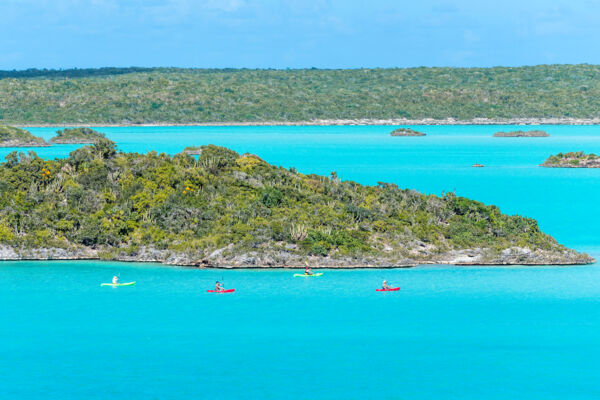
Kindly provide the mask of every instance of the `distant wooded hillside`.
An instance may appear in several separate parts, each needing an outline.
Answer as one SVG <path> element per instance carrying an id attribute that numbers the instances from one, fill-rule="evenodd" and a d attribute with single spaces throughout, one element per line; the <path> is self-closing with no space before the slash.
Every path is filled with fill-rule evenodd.
<path id="1" fill-rule="evenodd" d="M 600 65 L 539 65 L 534 67 L 370 69 L 334 70 L 305 69 L 300 70 L 198 69 L 156 68 L 117 68 L 52 70 L 0 71 L 0 121 L 7 124 L 54 123 L 174 123 L 221 122 L 307 121 L 317 119 L 358 119 L 423 118 L 468 120 L 474 118 L 589 118 L 600 117 Z"/>

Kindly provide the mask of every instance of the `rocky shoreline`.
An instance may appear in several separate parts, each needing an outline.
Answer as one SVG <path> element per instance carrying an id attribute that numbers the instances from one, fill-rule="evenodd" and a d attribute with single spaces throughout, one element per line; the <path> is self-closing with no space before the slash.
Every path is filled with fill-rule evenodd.
<path id="1" fill-rule="evenodd" d="M 358 268 L 405 268 L 420 265 L 442 264 L 462 266 L 471 265 L 493 266 L 506 265 L 579 265 L 595 263 L 594 258 L 567 248 L 562 251 L 535 250 L 514 246 L 498 253 L 484 248 L 455 250 L 439 254 L 428 254 L 426 246 L 418 250 L 414 250 L 414 256 L 400 259 L 389 258 L 382 256 L 367 256 L 362 258 L 342 257 L 326 257 L 310 256 L 306 257 L 283 251 L 267 253 L 250 252 L 234 255 L 223 255 L 230 247 L 217 250 L 208 255 L 179 253 L 146 247 L 142 247 L 134 253 L 126 252 L 108 255 L 104 250 L 82 247 L 75 249 L 49 248 L 21 249 L 0 245 L 0 261 L 39 260 L 97 260 L 131 262 L 150 262 L 168 265 L 204 268 L 223 268 L 227 269 L 248 268 L 304 268 L 306 261 L 313 268 L 353 269 Z"/>
<path id="2" fill-rule="evenodd" d="M 71 139 L 58 139 L 56 140 L 50 140 L 50 143 L 55 144 L 91 144 L 95 143 L 95 140 L 91 140 Z"/>
<path id="3" fill-rule="evenodd" d="M 12 141 L 7 141 L 0 143 L 0 148 L 26 147 L 49 147 L 52 146 L 48 143 L 44 142 L 45 143 L 35 142 L 22 142 L 18 140 L 10 140 Z"/>
<path id="4" fill-rule="evenodd" d="M 25 124 L 17 123 L 12 126 L 25 127 L 79 127 L 83 126 L 92 127 L 131 127 L 135 126 L 146 127 L 177 126 L 301 126 L 305 126 L 368 125 L 600 125 L 600 118 L 536 118 L 508 118 L 504 119 L 498 118 L 476 118 L 468 120 L 457 120 L 452 118 L 440 119 L 427 118 L 421 119 L 407 119 L 403 118 L 383 119 L 321 119 L 306 121 L 266 121 L 236 122 L 202 122 L 180 123 L 157 122 L 149 123 L 89 123 L 85 124 L 77 123 L 50 124 L 40 123 Z"/>

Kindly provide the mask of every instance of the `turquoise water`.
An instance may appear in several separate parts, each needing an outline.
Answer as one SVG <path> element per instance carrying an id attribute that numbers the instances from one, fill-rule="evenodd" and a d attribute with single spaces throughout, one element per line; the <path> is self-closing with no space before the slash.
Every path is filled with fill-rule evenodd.
<path id="1" fill-rule="evenodd" d="M 598 265 L 574 267 L 424 267 L 402 270 L 325 271 L 323 278 L 293 278 L 290 270 L 211 271 L 137 264 L 89 262 L 0 262 L 0 397 L 23 399 L 54 398 L 85 399 L 188 399 L 216 397 L 239 399 L 528 399 L 599 399 L 600 353 L 600 269 Z M 548 169 L 537 167 L 551 153 L 582 150 L 600 154 L 600 126 L 546 126 L 551 138 L 491 138 L 493 132 L 523 127 L 465 126 L 416 127 L 429 135 L 422 138 L 391 138 L 389 126 L 365 127 L 215 127 L 101 128 L 124 151 L 179 153 L 185 146 L 213 143 L 256 154 L 273 164 L 297 167 L 300 172 L 326 174 L 334 170 L 345 179 L 368 184 L 384 181 L 434 194 L 449 191 L 500 206 L 503 212 L 536 218 L 544 230 L 565 244 L 600 258 L 600 215 L 597 211 L 600 169 Z M 63 157 L 78 146 L 65 145 L 35 149 L 42 157 Z M 215 295 L 204 292 L 222 277 L 235 294 Z M 136 287 L 99 287 L 120 272 L 122 281 L 137 280 Z M 375 293 L 383 278 L 403 286 L 399 293 Z M 32 128 L 32 133 L 50 138 L 56 129 Z M 486 168 L 471 168 L 472 163 L 484 163 Z M 1 157 L 14 149 L 0 149 Z"/>
<path id="2" fill-rule="evenodd" d="M 0 322 L 0 384 L 3 399 L 193 399 L 216 398 L 251 399 L 546 399 L 599 399 L 600 349 L 600 267 L 488 268 L 422 267 L 418 269 L 330 271 L 318 278 L 293 278 L 291 270 L 257 271 L 221 271 L 96 262 L 5 262 L 0 269 Z M 108 282 L 118 272 L 122 281 L 137 280 L 135 287 L 100 287 L 99 282 Z M 223 278 L 227 287 L 237 288 L 234 294 L 209 294 L 204 291 Z M 383 277 L 403 287 L 400 292 L 384 293 L 375 292 Z"/>

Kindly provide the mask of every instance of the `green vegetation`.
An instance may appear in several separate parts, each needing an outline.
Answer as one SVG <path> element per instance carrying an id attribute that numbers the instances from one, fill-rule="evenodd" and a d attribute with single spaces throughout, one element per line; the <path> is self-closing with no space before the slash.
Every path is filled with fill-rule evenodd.
<path id="1" fill-rule="evenodd" d="M 527 131 L 517 130 L 519 131 L 502 132 L 498 132 L 493 135 L 495 137 L 548 137 L 550 136 L 547 132 L 539 130 L 533 130 Z"/>
<path id="2" fill-rule="evenodd" d="M 422 260 L 450 250 L 486 247 L 498 253 L 512 246 L 562 252 L 566 249 L 540 230 L 535 220 L 519 216 L 503 215 L 498 208 L 447 193 L 441 197 L 398 188 L 395 184 L 380 183 L 376 186 L 364 186 L 351 181 L 340 181 L 334 171 L 330 178 L 304 174 L 270 165 L 255 155 L 237 153 L 222 147 L 203 146 L 201 154 L 196 157 L 181 153 L 174 156 L 153 152 L 142 154 L 117 152 L 114 142 L 102 139 L 93 145 L 74 150 L 67 159 L 44 160 L 33 153 L 10 153 L 0 168 L 0 244 L 17 248 L 86 248 L 100 250 L 103 258 L 112 258 L 125 253 L 133 254 L 144 246 L 174 253 L 184 253 L 200 259 L 218 249 L 226 248 L 230 255 L 253 251 L 264 254 L 292 253 L 299 256 L 362 257 L 372 256 L 395 260 L 408 256 Z"/>
<path id="3" fill-rule="evenodd" d="M 25 130 L 9 126 L 0 125 L 0 147 L 31 147 L 48 146 L 44 139 L 34 136 L 29 132 Z"/>
<path id="4" fill-rule="evenodd" d="M 105 138 L 104 134 L 89 128 L 86 127 L 82 128 L 68 128 L 61 130 L 57 131 L 57 136 L 50 139 L 50 143 L 65 144 L 90 144 L 94 143 L 100 139 Z"/>
<path id="5" fill-rule="evenodd" d="M 327 119 L 452 118 L 462 120 L 477 118 L 536 118 L 547 117 L 600 118 L 600 65 L 540 65 L 535 67 L 368 69 L 340 70 L 232 70 L 146 68 L 50 71 L 38 70 L 0 72 L 0 106 L 0 116 L 8 123 L 154 123 L 301 121 Z"/>
<path id="6" fill-rule="evenodd" d="M 426 134 L 422 132 L 417 131 L 410 128 L 399 128 L 397 129 L 396 129 L 389 134 L 392 136 L 426 136 Z"/>
<path id="7" fill-rule="evenodd" d="M 540 166 L 549 167 L 576 168 L 600 168 L 600 156 L 593 154 L 586 154 L 582 151 L 577 152 L 559 153 L 556 155 L 552 155 Z"/>

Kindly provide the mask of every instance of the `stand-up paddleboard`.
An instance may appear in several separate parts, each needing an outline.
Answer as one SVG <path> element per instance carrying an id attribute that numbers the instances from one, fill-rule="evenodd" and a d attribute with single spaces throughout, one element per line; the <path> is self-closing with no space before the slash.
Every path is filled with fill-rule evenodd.
<path id="1" fill-rule="evenodd" d="M 292 276 L 297 277 L 316 277 L 321 276 L 324 274 L 322 273 L 315 273 L 311 275 L 307 274 L 295 274 Z"/>
<path id="2" fill-rule="evenodd" d="M 235 289 L 227 289 L 225 290 L 207 290 L 207 292 L 212 293 L 231 293 L 235 291 Z"/>
<path id="3" fill-rule="evenodd" d="M 125 286 L 131 286 L 136 284 L 136 282 L 134 280 L 133 282 L 121 283 L 115 283 L 117 284 L 109 283 L 102 283 L 101 286 L 110 286 L 114 287 Z"/>
<path id="4" fill-rule="evenodd" d="M 398 287 L 395 287 L 397 288 L 380 289 L 376 289 L 376 291 L 386 292 L 387 291 L 398 291 L 402 288 Z"/>

